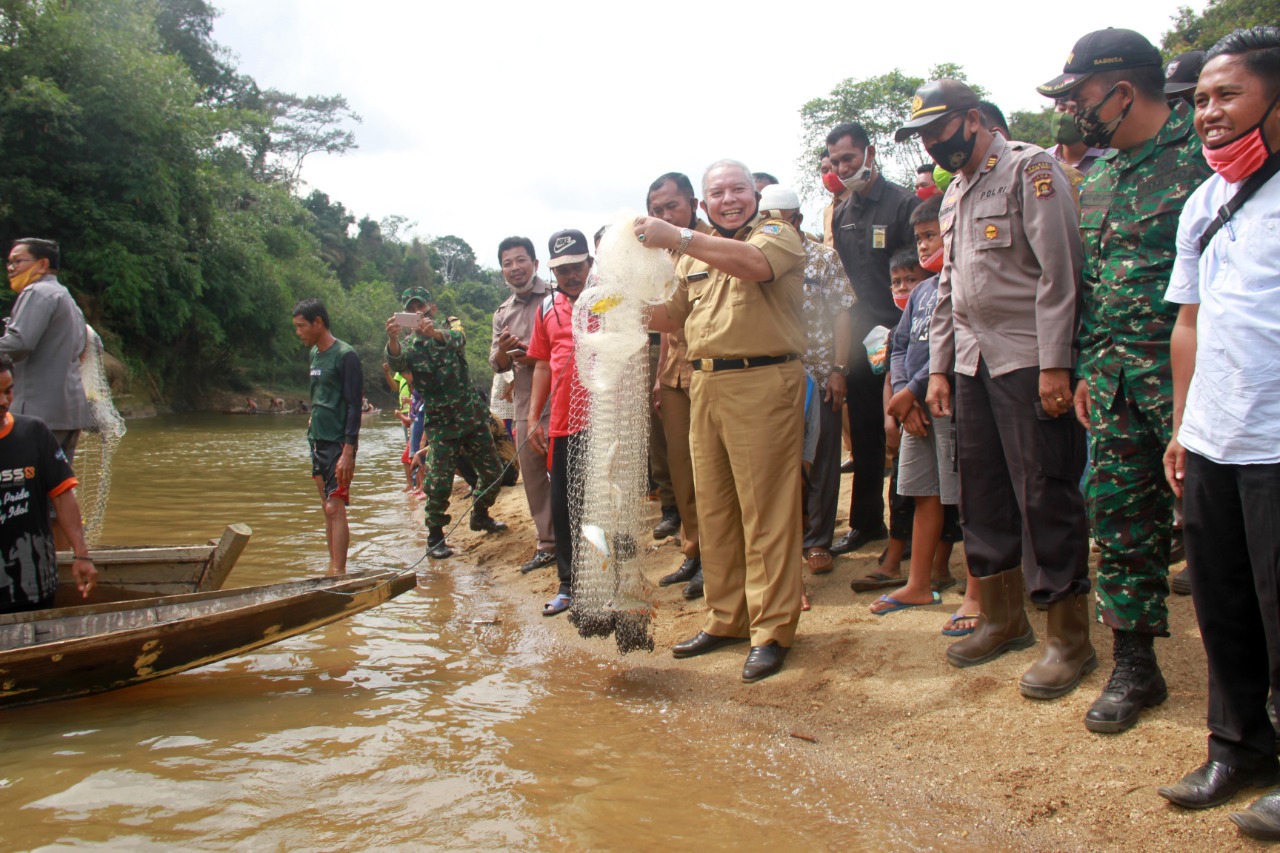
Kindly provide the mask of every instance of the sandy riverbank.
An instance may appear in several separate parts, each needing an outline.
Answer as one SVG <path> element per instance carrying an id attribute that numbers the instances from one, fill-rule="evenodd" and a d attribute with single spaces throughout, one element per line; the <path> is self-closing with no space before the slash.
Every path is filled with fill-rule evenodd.
<path id="1" fill-rule="evenodd" d="M 1243 793 L 1226 807 L 1191 813 L 1168 805 L 1155 791 L 1199 765 L 1205 757 L 1206 669 L 1190 597 L 1170 596 L 1172 637 L 1156 645 L 1171 697 L 1126 734 L 1106 736 L 1086 732 L 1081 719 L 1111 672 L 1111 633 L 1095 623 L 1093 637 L 1101 665 L 1075 693 L 1056 701 L 1035 702 L 1018 694 L 1017 677 L 1041 654 L 1041 645 L 965 671 L 950 666 L 943 655 L 949 640 L 939 634 L 946 616 L 957 609 L 961 596 L 954 588 L 945 593 L 943 605 L 873 617 L 867 610 L 876 595 L 851 593 L 848 581 L 873 570 L 882 542 L 837 560 L 835 572 L 816 578 L 805 572 L 813 609 L 803 615 L 796 643 L 781 674 L 750 686 L 739 681 L 745 648 L 735 647 L 683 662 L 670 657 L 670 646 L 698 631 L 703 602 L 685 602 L 678 586 L 656 591 L 656 651 L 619 658 L 613 640 L 581 640 L 565 618 L 542 619 L 539 608 L 556 590 L 553 568 L 522 576 L 515 568 L 531 554 L 535 542 L 521 487 L 504 489 L 492 513 L 513 528 L 501 536 L 480 536 L 461 526 L 449 538 L 461 558 L 492 578 L 492 591 L 552 641 L 619 664 L 629 676 L 666 693 L 689 718 L 729 718 L 773 741 L 780 753 L 804 763 L 804 772 L 828 777 L 829 807 L 844 811 L 867 803 L 916 825 L 916 838 L 935 838 L 938 848 L 1215 850 L 1250 849 L 1256 844 L 1238 833 L 1226 814 L 1246 807 L 1253 797 Z M 645 550 L 641 565 L 652 582 L 679 564 L 678 550 L 669 542 Z M 1039 637 L 1044 637 L 1045 615 L 1032 609 L 1030 617 Z M 849 477 L 845 477 L 842 506 L 848 506 Z M 952 572 L 961 575 L 959 548 Z"/>

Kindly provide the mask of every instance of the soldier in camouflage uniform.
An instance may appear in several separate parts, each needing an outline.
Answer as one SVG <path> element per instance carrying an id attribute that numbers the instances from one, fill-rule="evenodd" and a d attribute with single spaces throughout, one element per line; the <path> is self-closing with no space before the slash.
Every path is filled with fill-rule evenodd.
<path id="1" fill-rule="evenodd" d="M 428 544 L 430 556 L 437 559 L 451 557 L 443 529 L 451 520 L 447 512 L 457 460 L 465 455 L 475 467 L 478 477 L 470 526 L 475 531 L 502 532 L 507 526 L 490 518 L 488 510 L 498 495 L 501 468 L 488 427 L 488 410 L 470 379 L 465 353 L 465 336 L 458 318 L 449 317 L 442 328 L 433 323 L 437 308 L 426 288 L 413 288 L 403 293 L 405 310 L 420 313 L 420 319 L 403 347 L 399 338 L 404 331 L 394 316 L 387 321 L 386 361 L 393 372 L 412 371 L 413 385 L 424 401 L 425 434 L 429 449 L 423 488 L 426 495 L 425 521 L 429 531 Z"/>
<path id="2" fill-rule="evenodd" d="M 1135 723 L 1142 709 L 1162 703 L 1168 691 L 1155 659 L 1153 637 L 1169 635 L 1166 604 L 1172 501 L 1163 473 L 1163 451 L 1171 438 L 1172 390 L 1169 343 L 1178 307 L 1163 300 L 1175 258 L 1178 217 L 1187 198 L 1211 173 L 1201 153 L 1190 111 L 1182 101 L 1170 109 L 1164 96 L 1160 54 L 1144 37 L 1129 30 L 1107 29 L 1081 38 L 1061 77 L 1038 88 L 1042 94 L 1066 101 L 1088 146 L 1115 148 L 1100 158 L 1083 185 L 1080 198 L 1082 240 L 1085 252 L 1076 411 L 1093 436 L 1092 506 L 1094 534 L 1102 553 L 1097 575 L 1098 619 L 1114 630 L 1115 669 L 1104 691 L 1086 714 L 1085 727 L 1096 732 L 1121 732 Z"/>

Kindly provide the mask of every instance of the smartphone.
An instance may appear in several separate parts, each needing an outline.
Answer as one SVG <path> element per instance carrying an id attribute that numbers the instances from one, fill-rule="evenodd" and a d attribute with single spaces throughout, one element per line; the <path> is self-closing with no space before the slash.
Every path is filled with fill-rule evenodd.
<path id="1" fill-rule="evenodd" d="M 393 316 L 399 325 L 406 328 L 415 328 L 420 320 L 420 314 L 413 312 L 398 312 Z"/>

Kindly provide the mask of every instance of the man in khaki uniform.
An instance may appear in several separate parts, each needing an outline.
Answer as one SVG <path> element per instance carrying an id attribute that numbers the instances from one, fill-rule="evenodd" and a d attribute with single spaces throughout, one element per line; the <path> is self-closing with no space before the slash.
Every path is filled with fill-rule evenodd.
<path id="1" fill-rule="evenodd" d="M 674 657 L 693 657 L 750 636 L 751 648 L 741 678 L 750 683 L 778 672 L 793 640 L 801 609 L 800 538 L 800 482 L 794 473 L 801 457 L 805 382 L 800 356 L 805 346 L 802 308 L 804 252 L 798 232 L 783 220 L 760 214 L 751 171 L 739 162 L 724 159 L 709 167 L 703 178 L 703 207 L 718 236 L 705 235 L 650 217 L 637 218 L 634 232 L 646 247 L 683 252 L 676 273 L 678 287 L 670 300 L 653 311 L 652 326 L 670 331 L 683 326 L 694 371 L 691 383 L 691 444 L 698 495 L 701 542 L 717 544 L 702 555 L 708 613 L 702 632 L 673 648 Z"/>
<path id="2" fill-rule="evenodd" d="M 1043 657 L 1020 678 L 1021 693 L 1032 698 L 1052 698 L 1070 692 L 1098 663 L 1090 642 L 1086 598 L 1089 590 L 1087 526 L 1078 482 L 1084 466 L 1084 433 L 1073 415 L 1071 376 L 1081 300 L 1082 246 L 1071 188 L 1058 162 L 1040 148 L 994 135 L 982 120 L 977 97 L 963 82 L 940 79 L 917 90 L 912 119 L 896 134 L 899 141 L 917 133 L 933 160 L 956 175 L 944 196 L 938 219 L 944 242 L 944 262 L 930 335 L 931 373 L 926 399 L 933 415 L 952 414 L 949 373 L 955 370 L 957 447 L 966 556 L 979 586 L 982 613 L 974 633 L 949 647 L 948 660 L 956 666 L 972 666 L 1036 642 L 1023 607 L 1023 578 L 1034 602 L 1048 606 L 1048 639 Z"/>

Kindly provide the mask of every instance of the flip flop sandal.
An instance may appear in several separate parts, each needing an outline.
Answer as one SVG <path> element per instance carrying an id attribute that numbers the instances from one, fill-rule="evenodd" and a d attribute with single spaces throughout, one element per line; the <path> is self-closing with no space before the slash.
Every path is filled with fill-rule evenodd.
<path id="1" fill-rule="evenodd" d="M 543 605 L 543 615 L 548 617 L 557 615 L 570 608 L 572 601 L 569 595 L 557 594 L 554 598 Z"/>
<path id="2" fill-rule="evenodd" d="M 941 630 L 942 635 L 952 637 L 959 637 L 966 636 L 973 633 L 976 628 L 976 623 L 973 627 L 965 628 L 960 628 L 956 627 L 957 623 L 966 620 L 977 620 L 980 614 L 972 614 L 956 613 L 949 618 L 946 624 L 948 626 Z"/>
<path id="3" fill-rule="evenodd" d="M 815 575 L 819 575 L 829 573 L 833 570 L 833 556 L 829 550 L 819 547 L 809 549 L 805 556 L 806 562 L 811 573 Z"/>
<path id="4" fill-rule="evenodd" d="M 903 576 L 893 576 L 877 571 L 861 578 L 855 578 L 849 585 L 854 592 L 865 592 L 887 587 L 902 586 L 907 582 L 907 578 Z"/>
<path id="5" fill-rule="evenodd" d="M 936 592 L 931 592 L 931 602 L 921 603 L 912 603 L 904 602 L 887 595 L 882 595 L 878 601 L 892 605 L 882 610 L 872 610 L 873 614 L 879 616 L 898 611 L 907 609 L 937 605 L 941 603 L 941 598 L 940 594 Z"/>

